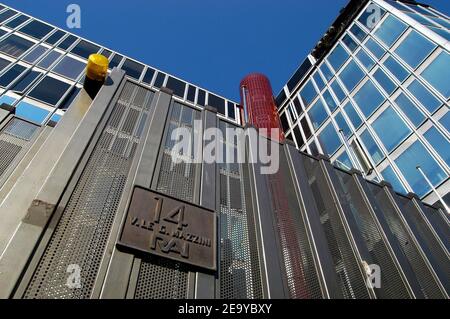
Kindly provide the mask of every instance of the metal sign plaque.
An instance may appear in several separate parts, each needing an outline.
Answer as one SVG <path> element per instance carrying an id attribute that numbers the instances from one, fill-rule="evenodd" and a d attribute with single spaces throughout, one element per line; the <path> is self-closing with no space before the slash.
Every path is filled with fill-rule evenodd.
<path id="1" fill-rule="evenodd" d="M 217 267 L 216 263 L 217 227 L 215 212 L 183 202 L 156 192 L 135 186 L 125 221 L 121 231 L 117 246 L 122 249 L 130 249 L 167 258 L 199 267 L 215 271 Z"/>

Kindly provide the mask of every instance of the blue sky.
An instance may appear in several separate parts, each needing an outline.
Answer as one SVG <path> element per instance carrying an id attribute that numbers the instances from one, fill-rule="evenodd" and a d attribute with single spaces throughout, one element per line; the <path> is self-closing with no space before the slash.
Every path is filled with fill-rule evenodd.
<path id="1" fill-rule="evenodd" d="M 80 4 L 82 11 L 82 28 L 70 30 L 74 33 L 103 45 L 231 99 L 239 100 L 239 81 L 247 74 L 255 71 L 264 73 L 271 79 L 275 96 L 337 16 L 340 9 L 346 4 L 348 0 L 129 0 L 125 1 L 87 0 L 0 0 L 4 3 L 53 24 L 66 29 L 66 7 L 72 3 Z M 446 13 L 450 13 L 450 0 L 422 0 Z"/>

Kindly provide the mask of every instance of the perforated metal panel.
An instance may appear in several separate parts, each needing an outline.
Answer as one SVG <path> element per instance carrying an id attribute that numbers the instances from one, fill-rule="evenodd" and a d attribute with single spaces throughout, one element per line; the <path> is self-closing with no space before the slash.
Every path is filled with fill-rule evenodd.
<path id="1" fill-rule="evenodd" d="M 384 189 L 371 183 L 368 183 L 369 188 L 375 197 L 388 224 L 390 229 L 396 238 L 415 274 L 417 278 L 422 291 L 425 297 L 434 299 L 446 297 L 442 293 L 435 279 L 420 253 L 416 244 L 409 234 L 405 224 L 402 221 L 398 213 L 390 203 L 390 200 Z"/>
<path id="2" fill-rule="evenodd" d="M 0 132 L 0 179 L 6 171 L 10 166 L 21 151 L 31 140 L 38 129 L 37 125 L 27 122 L 18 118 L 12 118 Z"/>
<path id="3" fill-rule="evenodd" d="M 431 231 L 431 229 L 424 219 L 413 201 L 398 195 L 396 199 L 400 207 L 402 216 L 407 222 L 412 231 L 419 240 L 424 250 L 428 250 L 430 260 L 439 274 L 439 278 L 447 293 L 450 294 L 450 267 L 448 267 L 450 261 L 448 251 L 443 249 L 438 239 Z"/>
<path id="4" fill-rule="evenodd" d="M 128 82 L 124 88 L 104 129 L 78 181 L 67 205 L 43 254 L 24 294 L 24 298 L 70 298 L 74 299 L 89 298 L 92 291 L 100 264 L 124 187 L 129 174 L 131 163 L 135 155 L 136 147 L 140 141 L 140 135 L 133 134 L 138 128 L 139 118 L 148 112 L 153 96 L 153 92 Z M 76 265 L 80 267 L 81 273 L 81 288 L 73 289 L 66 285 L 69 275 L 67 271 L 69 265 Z"/>
<path id="5" fill-rule="evenodd" d="M 166 259 L 159 259 L 161 260 L 147 261 L 143 261 L 141 265 L 140 272 L 135 294 L 135 299 L 185 299 L 187 290 L 187 272 L 181 263 L 176 262 Z"/>
<path id="6" fill-rule="evenodd" d="M 381 267 L 381 287 L 374 290 L 378 298 L 392 298 L 399 299 L 411 297 L 401 276 L 400 271 L 396 265 L 383 238 L 374 218 L 369 211 L 357 186 L 352 175 L 339 170 L 335 170 L 337 178 L 332 177 L 335 188 L 340 198 L 341 205 L 348 208 L 347 212 L 355 219 L 358 230 L 364 239 L 368 250 L 370 254 L 371 260 L 365 260 L 370 264 L 375 264 Z"/>
<path id="7" fill-rule="evenodd" d="M 193 146 L 194 132 L 194 120 L 200 120 L 201 116 L 200 112 L 178 103 L 174 102 L 172 107 L 167 135 L 162 150 L 162 159 L 156 188 L 159 192 L 170 195 L 176 198 L 190 202 L 195 202 L 194 196 L 197 185 L 196 177 L 199 169 L 201 168 L 199 164 L 193 164 L 194 149 L 190 148 L 190 153 L 178 154 L 173 154 L 172 149 L 174 142 L 171 137 L 172 131 L 176 128 L 185 128 L 190 135 Z M 144 299 L 187 298 L 187 284 L 188 272 L 180 263 L 174 262 L 149 261 L 143 260 L 139 272 L 135 294 L 135 298 Z M 176 157 L 176 163 L 172 160 Z"/>
<path id="8" fill-rule="evenodd" d="M 266 196 L 269 196 L 274 217 L 276 231 L 281 250 L 280 253 L 281 258 L 283 275 L 288 288 L 289 298 L 308 299 L 315 299 L 324 298 L 319 281 L 318 274 L 312 252 L 312 246 L 309 240 L 306 227 L 294 188 L 287 161 L 286 156 L 281 146 L 277 144 L 272 144 L 271 148 L 278 147 L 280 167 L 277 173 L 265 176 L 266 185 L 269 192 Z"/>
<path id="9" fill-rule="evenodd" d="M 333 202 L 332 195 L 327 186 L 328 183 L 322 172 L 318 161 L 304 155 L 304 159 L 305 169 L 308 175 L 308 179 L 319 213 L 321 222 L 332 257 L 334 266 L 338 280 L 338 284 L 345 299 L 365 299 L 370 298 L 367 288 L 365 280 L 358 265 L 359 262 L 353 251 L 352 246 L 344 227 L 342 219 Z"/>
<path id="10" fill-rule="evenodd" d="M 220 294 L 220 298 L 225 299 L 244 299 L 263 298 L 262 292 L 261 277 L 259 262 L 259 254 L 256 243 L 256 239 L 254 217 L 252 213 L 248 212 L 246 208 L 244 188 L 242 169 L 242 165 L 237 163 L 221 163 L 219 168 L 220 188 L 220 272 L 219 276 Z M 224 138 L 221 142 L 221 146 L 224 150 L 223 154 L 225 159 L 232 154 L 237 155 L 237 146 L 235 141 L 228 141 L 226 137 L 226 129 L 233 127 L 225 122 L 220 122 L 220 128 Z"/>

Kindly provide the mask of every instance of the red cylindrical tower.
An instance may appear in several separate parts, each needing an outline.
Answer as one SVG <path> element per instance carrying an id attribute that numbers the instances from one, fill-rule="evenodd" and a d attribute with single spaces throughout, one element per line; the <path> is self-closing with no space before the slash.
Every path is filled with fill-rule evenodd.
<path id="1" fill-rule="evenodd" d="M 291 298 L 310 298 L 310 293 L 306 281 L 306 277 L 302 265 L 302 252 L 299 245 L 295 221 L 289 208 L 287 195 L 285 191 L 286 184 L 281 171 L 274 174 L 268 175 L 267 180 L 271 196 L 272 207 L 275 217 L 277 230 L 283 258 L 285 275 L 287 282 Z M 284 135 L 274 99 L 271 85 L 267 77 L 258 73 L 254 73 L 249 75 L 242 80 L 240 85 L 241 93 L 241 102 L 246 112 L 247 122 L 257 128 L 264 128 L 268 129 L 275 128 L 279 128 L 278 141 L 284 141 Z"/>
<path id="2" fill-rule="evenodd" d="M 284 136 L 276 106 L 273 96 L 272 88 L 269 80 L 265 75 L 258 73 L 252 73 L 243 79 L 240 84 L 241 104 L 246 110 L 248 123 L 251 124 L 257 128 L 265 128 L 269 129 L 274 128 L 278 128 L 280 131 L 278 138 L 280 142 L 284 140 Z"/>

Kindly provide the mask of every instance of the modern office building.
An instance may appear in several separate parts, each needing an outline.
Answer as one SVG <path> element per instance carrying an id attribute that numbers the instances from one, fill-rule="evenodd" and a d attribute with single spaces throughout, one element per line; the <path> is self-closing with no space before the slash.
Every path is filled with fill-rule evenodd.
<path id="1" fill-rule="evenodd" d="M 425 178 L 428 178 L 439 194 L 449 203 L 450 179 L 450 145 L 449 141 L 450 121 L 449 103 L 450 93 L 450 21 L 448 16 L 426 5 L 408 1 L 375 0 L 371 1 L 350 1 L 330 28 L 287 83 L 276 98 L 286 136 L 295 142 L 298 148 L 310 154 L 328 154 L 334 163 L 346 168 L 358 168 L 369 180 L 388 180 L 396 191 L 403 193 L 414 192 L 430 205 L 438 202 L 438 197 Z"/>
<path id="2" fill-rule="evenodd" d="M 128 298 L 133 299 L 168 298 L 245 298 L 450 298 L 450 231 L 448 214 L 441 208 L 423 203 L 415 193 L 401 194 L 390 183 L 375 179 L 354 160 L 356 170 L 346 161 L 319 154 L 321 146 L 311 155 L 297 149 L 299 138 L 289 129 L 273 137 L 264 133 L 264 129 L 286 125 L 286 103 L 279 103 L 280 119 L 268 78 L 260 74 L 249 75 L 241 83 L 242 107 L 232 101 L 11 9 L 1 5 L 0 18 L 0 56 L 3 66 L 0 76 L 1 93 L 0 120 L 0 298 Z M 98 87 L 87 64 L 101 66 L 103 57 L 90 55 L 99 52 L 109 58 L 110 69 Z M 186 134 L 189 147 L 175 152 L 173 134 L 178 128 Z M 341 15 L 348 24 L 363 9 L 351 1 Z M 298 71 L 296 88 L 315 70 L 308 56 L 311 71 Z M 218 129 L 215 138 L 203 136 L 210 129 Z M 322 129 L 315 131 L 310 127 L 311 134 L 320 141 Z M 261 149 L 269 149 L 271 156 L 261 157 Z M 211 146 L 215 146 L 211 161 L 207 151 Z M 276 161 L 276 171 L 266 170 Z M 429 173 L 429 166 L 423 164 L 423 170 Z M 442 132 L 442 122 L 437 127 Z"/>

